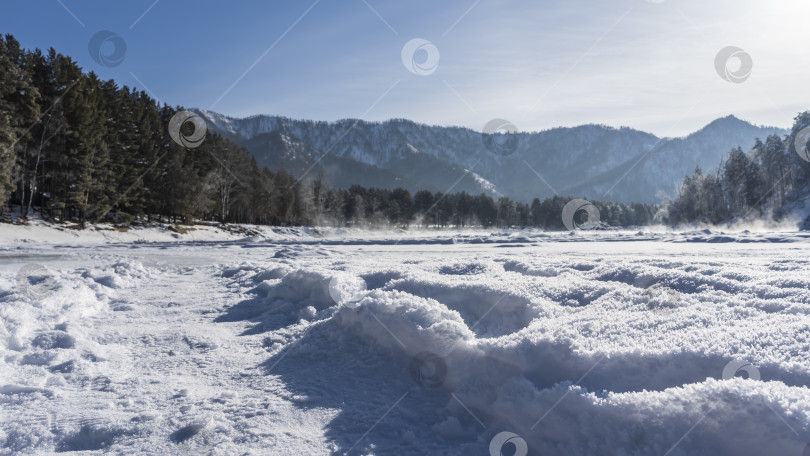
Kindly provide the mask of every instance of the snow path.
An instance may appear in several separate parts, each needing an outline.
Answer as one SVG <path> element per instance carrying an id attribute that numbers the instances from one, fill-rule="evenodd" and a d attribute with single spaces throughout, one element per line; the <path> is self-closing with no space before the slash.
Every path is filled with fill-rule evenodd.
<path id="1" fill-rule="evenodd" d="M 244 446 L 260 449 L 268 445 L 275 447 L 290 447 L 297 439 L 299 427 L 325 426 L 330 415 L 305 414 L 277 395 L 284 387 L 275 378 L 264 375 L 259 366 L 266 356 L 263 349 L 263 335 L 251 331 L 250 325 L 243 322 L 216 323 L 216 318 L 225 306 L 234 304 L 240 298 L 241 288 L 229 289 L 217 277 L 217 268 L 203 267 L 158 274 L 150 282 L 130 291 L 130 297 L 122 296 L 123 302 L 140 302 L 143 306 L 110 331 L 115 342 L 130 346 L 140 344 L 140 359 L 135 360 L 139 379 L 162 379 L 159 384 L 147 387 L 151 396 L 176 398 L 177 409 L 165 415 L 157 427 L 166 431 L 150 435 L 150 447 L 163 442 L 168 453 L 173 450 L 170 441 L 181 442 L 180 449 L 199 454 L 214 447 L 223 454 L 232 454 Z M 178 433 L 189 426 L 205 425 L 202 435 L 192 438 Z M 147 404 L 147 409 L 161 411 L 164 405 L 159 401 Z M 309 448 L 326 444 L 304 439 Z M 228 438 L 218 439 L 217 434 L 223 434 Z"/>
<path id="2" fill-rule="evenodd" d="M 48 371 L 65 377 L 63 381 L 47 374 L 47 379 L 36 379 L 44 386 L 39 390 L 4 398 L 10 402 L 3 404 L 4 432 L 12 454 L 32 443 L 30 428 L 43 433 L 45 447 L 51 444 L 57 452 L 102 450 L 115 443 L 116 451 L 140 453 L 146 451 L 163 454 L 206 454 L 216 448 L 217 454 L 232 454 L 245 446 L 261 449 L 286 447 L 327 448 L 325 443 L 300 434 L 300 428 L 324 427 L 331 413 L 304 413 L 278 395 L 284 392 L 283 384 L 273 377 L 264 375 L 259 367 L 266 357 L 263 347 L 263 335 L 249 331 L 251 325 L 244 322 L 218 323 L 214 321 L 224 306 L 237 301 L 242 290 L 226 288 L 214 267 L 174 267 L 161 264 L 134 286 L 118 288 L 113 298 L 108 297 L 109 309 L 67 324 L 69 332 L 86 335 L 87 339 L 77 344 L 71 359 L 54 365 L 62 367 Z"/>
<path id="3" fill-rule="evenodd" d="M 485 454 L 495 435 L 506 430 L 526 442 L 529 455 L 664 455 L 765 454 L 802 456 L 810 435 L 810 244 L 800 235 L 781 236 L 746 234 L 717 241 L 626 240 L 623 234 L 577 241 L 566 235 L 473 237 L 403 242 L 396 236 L 376 242 L 261 241 L 29 246 L 0 250 L 0 454 L 67 452 L 139 454 Z M 33 294 L 17 281 L 19 271 L 27 271 Z M 28 263 L 44 264 L 49 273 L 23 267 Z M 729 378 L 744 373 L 761 379 Z"/>

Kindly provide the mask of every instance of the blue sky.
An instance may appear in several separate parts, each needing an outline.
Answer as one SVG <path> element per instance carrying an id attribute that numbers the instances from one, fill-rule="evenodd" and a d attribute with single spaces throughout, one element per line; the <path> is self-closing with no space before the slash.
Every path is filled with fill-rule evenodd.
<path id="1" fill-rule="evenodd" d="M 431 1 L 361 0 L 239 1 L 134 0 L 123 2 L 76 0 L 4 0 L 0 16 L 0 32 L 14 34 L 25 48 L 55 49 L 74 58 L 84 68 L 121 84 L 143 88 L 165 103 L 212 110 L 234 116 L 270 114 L 319 120 L 406 118 L 430 124 L 467 126 L 479 131 L 491 118 L 504 118 L 526 131 L 590 123 L 635 127 L 662 136 L 679 136 L 692 132 L 717 117 L 734 114 L 753 123 L 789 127 L 797 112 L 810 108 L 810 92 L 805 89 L 810 66 L 805 44 L 810 36 L 810 2 L 785 0 L 770 5 L 760 0 L 478 0 Z M 715 55 L 725 46 L 737 46 L 750 55 L 754 65 L 749 78 L 739 84 L 726 81 L 715 70 Z M 122 64 L 109 68 L 93 60 L 87 47 L 91 37 L 103 29 L 122 36 L 128 48 Z M 403 46 L 413 38 L 428 40 L 437 48 L 440 60 L 430 75 L 417 75 L 406 69 L 401 56 Z"/>

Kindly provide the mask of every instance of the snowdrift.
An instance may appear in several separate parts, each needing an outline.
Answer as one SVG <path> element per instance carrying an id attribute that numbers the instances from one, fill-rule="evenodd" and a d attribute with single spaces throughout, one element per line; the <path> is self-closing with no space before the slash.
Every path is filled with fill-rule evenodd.
<path id="1" fill-rule="evenodd" d="M 265 364 L 267 375 L 278 375 L 301 406 L 340 409 L 327 432 L 341 452 L 351 449 L 362 454 L 483 454 L 495 435 L 507 430 L 526 442 L 530 454 L 716 455 L 763 454 L 801 455 L 810 431 L 810 402 L 806 385 L 810 375 L 807 353 L 777 359 L 774 348 L 783 343 L 807 351 L 808 280 L 802 278 L 779 289 L 749 270 L 725 268 L 723 274 L 711 274 L 712 265 L 697 267 L 691 274 L 669 271 L 650 264 L 593 261 L 563 264 L 548 259 L 530 264 L 514 261 L 481 261 L 465 265 L 451 264 L 352 276 L 326 269 L 292 269 L 287 265 L 257 271 L 245 266 L 237 275 L 254 285 L 252 298 L 232 308 L 224 319 L 250 318 L 267 332 L 271 355 Z M 799 300 L 781 322 L 766 323 L 760 312 L 772 312 L 762 302 L 787 298 Z M 329 291 L 341 282 L 357 283 L 359 279 L 372 285 L 356 287 L 363 293 L 359 301 L 342 301 Z M 650 307 L 651 301 L 671 299 L 671 293 L 647 294 L 652 278 L 678 290 L 679 305 Z M 743 378 L 742 370 L 724 374 L 724 368 L 742 357 L 755 364 L 759 380 Z M 522 289 L 492 276 L 532 278 Z M 730 294 L 751 296 L 747 302 L 706 299 Z M 787 341 L 769 331 L 780 331 L 802 336 L 802 341 Z M 362 434 L 384 414 L 371 435 Z"/>

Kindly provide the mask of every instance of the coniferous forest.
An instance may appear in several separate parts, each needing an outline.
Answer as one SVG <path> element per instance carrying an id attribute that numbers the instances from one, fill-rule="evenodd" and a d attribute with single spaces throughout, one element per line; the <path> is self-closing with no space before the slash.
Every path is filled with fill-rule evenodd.
<path id="1" fill-rule="evenodd" d="M 810 128 L 810 110 L 797 115 L 790 133 L 784 137 L 772 134 L 763 141 L 758 139 L 750 150 L 746 153 L 741 146 L 731 150 L 715 172 L 705 173 L 698 167 L 691 176 L 685 177 L 677 196 L 666 208 L 669 224 L 700 222 L 715 224 L 734 221 L 767 220 L 781 220 L 799 206 L 807 195 L 810 178 L 810 156 L 807 151 Z"/>
<path id="2" fill-rule="evenodd" d="M 151 221 L 188 223 L 195 219 L 235 223 L 286 225 L 465 227 L 515 226 L 562 230 L 561 209 L 571 198 L 534 199 L 530 204 L 484 195 L 422 191 L 392 190 L 354 186 L 347 189 L 329 188 L 317 175 L 300 179 L 282 170 L 261 169 L 247 150 L 211 132 L 198 147 L 186 148 L 171 139 L 168 129 L 169 120 L 183 108 L 161 105 L 143 91 L 100 79 L 93 72 L 84 73 L 74 60 L 51 49 L 46 52 L 23 50 L 13 36 L 7 34 L 0 42 L 0 146 L 0 202 L 4 208 L 19 207 L 23 217 L 38 215 L 47 220 L 84 223 Z M 651 224 L 658 208 L 654 205 L 592 202 L 599 209 L 601 222 L 615 226 Z"/>

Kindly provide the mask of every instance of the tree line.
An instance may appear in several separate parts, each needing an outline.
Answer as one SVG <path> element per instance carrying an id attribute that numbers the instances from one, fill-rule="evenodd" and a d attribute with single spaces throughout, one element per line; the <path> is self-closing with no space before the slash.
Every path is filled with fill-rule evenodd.
<path id="1" fill-rule="evenodd" d="M 807 144 L 810 122 L 810 110 L 796 116 L 791 132 L 783 137 L 776 135 L 769 136 L 763 141 L 757 138 L 754 145 L 747 153 L 740 147 L 731 149 L 715 172 L 705 173 L 698 167 L 691 176 L 685 177 L 674 200 L 667 205 L 668 222 L 674 225 L 693 222 L 704 222 L 714 224 L 758 219 L 781 220 L 792 211 L 792 203 L 807 195 L 810 175 L 810 165 Z"/>
<path id="2" fill-rule="evenodd" d="M 465 227 L 470 226 L 529 226 L 562 230 L 561 209 L 571 198 L 557 197 L 522 204 L 505 197 L 495 199 L 485 194 L 449 193 L 419 191 L 414 194 L 400 188 L 392 190 L 354 186 L 348 189 L 329 188 L 317 175 L 299 180 L 282 169 L 276 172 L 259 167 L 249 151 L 218 135 L 209 133 L 199 146 L 188 148 L 171 139 L 167 125 L 182 108 L 159 103 L 144 92 L 100 78 L 93 72 L 85 73 L 74 60 L 51 49 L 46 52 L 24 50 L 13 36 L 0 36 L 0 209 L 18 208 L 23 219 L 36 214 L 47 220 L 79 223 L 152 221 L 189 222 L 196 219 L 235 223 L 290 225 Z M 601 222 L 618 226 L 651 224 L 658 207 L 648 204 L 594 203 L 600 212 Z"/>

